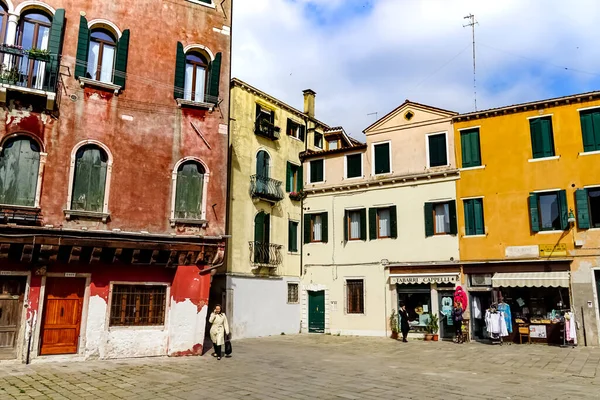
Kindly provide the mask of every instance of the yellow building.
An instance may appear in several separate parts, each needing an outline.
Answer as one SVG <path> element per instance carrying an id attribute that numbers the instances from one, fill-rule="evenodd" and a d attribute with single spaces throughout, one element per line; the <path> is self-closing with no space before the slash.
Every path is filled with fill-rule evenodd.
<path id="1" fill-rule="evenodd" d="M 297 333 L 300 329 L 299 287 L 301 268 L 301 251 L 300 234 L 302 227 L 302 190 L 303 174 L 299 153 L 308 150 L 319 150 L 326 146 L 324 133 L 329 127 L 315 118 L 315 91 L 304 90 L 304 111 L 300 111 L 238 79 L 233 79 L 231 85 L 230 160 L 228 232 L 231 236 L 228 245 L 226 272 L 215 275 L 211 302 L 224 304 L 234 337 L 238 338 Z"/>
<path id="2" fill-rule="evenodd" d="M 600 163 L 600 92 L 583 94 L 539 101 L 460 115 L 453 118 L 457 162 L 461 172 L 457 185 L 460 258 L 463 266 L 464 278 L 470 294 L 471 332 L 476 340 L 485 337 L 482 314 L 491 303 L 503 301 L 511 307 L 513 335 L 519 340 L 517 317 L 530 325 L 532 340 L 563 343 L 562 323 L 555 323 L 566 310 L 574 311 L 579 344 L 599 345 L 598 289 L 600 284 Z"/>

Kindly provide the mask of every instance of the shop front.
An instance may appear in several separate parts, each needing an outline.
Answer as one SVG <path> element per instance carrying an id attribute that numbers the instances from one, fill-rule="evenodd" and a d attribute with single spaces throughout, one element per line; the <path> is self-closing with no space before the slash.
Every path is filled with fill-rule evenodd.
<path id="1" fill-rule="evenodd" d="M 459 281 L 459 271 L 454 271 L 431 273 L 390 273 L 390 284 L 395 288 L 396 302 L 396 310 L 405 305 L 409 317 L 410 337 L 422 337 L 428 331 L 433 315 L 437 315 L 439 328 L 437 332 L 442 339 L 452 339 L 454 335 L 451 316 L 453 296 L 456 285 Z"/>
<path id="2" fill-rule="evenodd" d="M 469 296 L 471 323 L 471 339 L 486 342 L 496 337 L 490 327 L 490 315 L 501 313 L 506 325 L 506 334 L 501 340 L 516 343 L 540 343 L 558 345 L 575 344 L 574 329 L 570 331 L 570 325 L 574 320 L 571 311 L 570 280 L 569 265 L 565 263 L 544 267 L 534 266 L 512 265 L 499 268 L 465 267 L 465 277 L 468 283 L 467 288 Z"/>

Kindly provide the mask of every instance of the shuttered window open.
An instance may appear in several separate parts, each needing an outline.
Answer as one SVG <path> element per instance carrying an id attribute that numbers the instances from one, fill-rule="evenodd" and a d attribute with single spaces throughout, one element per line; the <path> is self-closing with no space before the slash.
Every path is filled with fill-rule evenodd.
<path id="1" fill-rule="evenodd" d="M 102 212 L 103 210 L 105 192 L 108 155 L 100 148 L 93 145 L 81 147 L 76 154 L 74 177 L 73 184 L 71 208 L 73 210 L 96 212 Z"/>
<path id="2" fill-rule="evenodd" d="M 374 145 L 374 151 L 375 165 L 374 170 L 375 174 L 383 174 L 391 172 L 390 147 L 390 143 L 381 143 Z"/>
<path id="3" fill-rule="evenodd" d="M 471 129 L 460 131 L 461 142 L 462 164 L 462 168 L 469 168 L 481 166 L 480 135 L 479 128 L 475 128 Z"/>
<path id="4" fill-rule="evenodd" d="M 565 189 L 555 192 L 532 193 L 529 198 L 530 218 L 532 232 L 560 230 L 568 229 L 568 207 Z"/>
<path id="5" fill-rule="evenodd" d="M 580 117 L 584 152 L 596 151 L 600 151 L 600 109 L 584 110 L 580 112 Z"/>
<path id="6" fill-rule="evenodd" d="M 530 129 L 532 148 L 532 155 L 534 159 L 540 158 L 551 157 L 555 155 L 551 117 L 544 117 L 542 118 L 538 118 L 530 119 Z"/>
<path id="7" fill-rule="evenodd" d="M 35 204 L 36 193 L 40 163 L 40 148 L 38 144 L 31 139 L 24 137 L 17 137 L 6 141 L 0 153 L 0 204 L 26 206 L 33 207 Z"/>
<path id="8" fill-rule="evenodd" d="M 578 189 L 575 193 L 576 204 L 577 218 L 577 222 L 579 229 L 589 229 L 591 225 L 590 220 L 590 208 L 592 208 L 592 203 L 597 208 L 600 204 L 598 204 L 600 199 L 600 189 L 592 190 L 589 194 L 587 189 Z M 592 197 L 591 193 L 595 193 Z M 598 221 L 599 225 L 600 227 L 600 221 Z M 588 200 L 588 194 L 589 196 L 589 203 Z M 598 217 L 600 217 L 600 211 Z"/>
<path id="9" fill-rule="evenodd" d="M 177 174 L 176 189 L 175 212 L 175 218 L 180 219 L 194 219 L 198 220 L 202 218 L 202 207 L 204 183 L 204 168 L 199 164 L 193 161 L 184 163 L 179 167 Z"/>
<path id="10" fill-rule="evenodd" d="M 448 164 L 446 136 L 445 132 L 440 134 L 430 135 L 427 137 L 428 145 L 429 167 L 436 167 L 449 165 Z"/>

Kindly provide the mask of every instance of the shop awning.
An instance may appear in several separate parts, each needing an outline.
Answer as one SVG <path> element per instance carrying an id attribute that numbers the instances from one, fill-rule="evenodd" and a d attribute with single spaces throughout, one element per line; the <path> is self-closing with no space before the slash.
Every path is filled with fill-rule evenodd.
<path id="1" fill-rule="evenodd" d="M 437 274 L 395 274 L 390 276 L 390 284 L 420 284 L 443 283 L 454 283 L 458 282 L 458 274 L 447 273 L 441 274 Z"/>
<path id="2" fill-rule="evenodd" d="M 555 271 L 553 272 L 537 272 L 515 273 L 495 273 L 492 279 L 492 286 L 497 287 L 569 287 L 569 271 Z"/>

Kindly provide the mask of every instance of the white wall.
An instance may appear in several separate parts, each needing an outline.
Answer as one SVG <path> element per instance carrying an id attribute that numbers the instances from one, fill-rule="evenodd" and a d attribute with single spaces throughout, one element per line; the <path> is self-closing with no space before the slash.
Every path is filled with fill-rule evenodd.
<path id="1" fill-rule="evenodd" d="M 231 291 L 231 296 L 233 308 L 228 303 L 228 311 L 233 339 L 248 338 L 284 334 L 297 334 L 300 330 L 300 304 L 287 304 L 287 282 L 294 282 L 299 283 L 299 278 L 264 279 L 227 276 L 227 288 Z"/>

